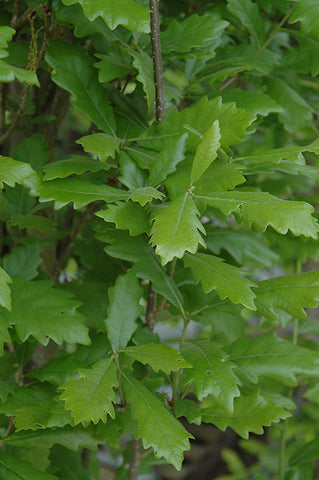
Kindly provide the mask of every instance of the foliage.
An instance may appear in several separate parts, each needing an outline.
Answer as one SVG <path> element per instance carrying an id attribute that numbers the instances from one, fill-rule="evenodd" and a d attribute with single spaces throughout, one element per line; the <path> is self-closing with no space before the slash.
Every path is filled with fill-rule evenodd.
<path id="1" fill-rule="evenodd" d="M 149 16 L 157 1 L 135 0 L 55 0 L 41 4 L 35 0 L 5 0 L 0 11 L 0 415 L 0 475 L 1 479 L 47 480 L 72 478 L 100 479 L 97 447 L 102 444 L 115 459 L 109 464 L 113 478 L 133 480 L 156 464 L 166 462 L 181 470 L 184 450 L 190 450 L 191 424 L 210 423 L 223 432 L 228 427 L 238 434 L 236 451 L 225 448 L 220 454 L 228 473 L 218 478 L 232 480 L 273 478 L 279 480 L 312 480 L 317 474 L 313 467 L 318 457 L 318 419 L 319 327 L 308 309 L 316 307 L 319 299 L 319 274 L 312 261 L 319 261 L 317 206 L 319 170 L 318 118 L 319 96 L 316 78 L 319 72 L 318 0 L 243 0 L 160 2 L 160 39 Z M 158 115 L 163 80 L 165 119 Z M 254 460 L 247 465 L 237 452 L 247 452 Z M 153 64 L 160 60 L 159 77 L 154 77 Z M 173 339 L 162 333 L 172 327 Z"/>

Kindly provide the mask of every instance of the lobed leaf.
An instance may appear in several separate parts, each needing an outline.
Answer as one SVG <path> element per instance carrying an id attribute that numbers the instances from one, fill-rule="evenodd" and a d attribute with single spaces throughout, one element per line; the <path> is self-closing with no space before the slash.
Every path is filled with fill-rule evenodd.
<path id="1" fill-rule="evenodd" d="M 5 270 L 1 267 L 0 268 L 0 305 L 5 308 L 9 311 L 11 311 L 11 294 L 10 287 L 7 285 L 13 282 L 11 278 Z"/>
<path id="2" fill-rule="evenodd" d="M 150 227 L 148 217 L 146 212 L 144 208 L 139 205 L 131 203 L 122 203 L 122 202 L 115 205 L 109 205 L 107 210 L 100 211 L 96 213 L 97 216 L 103 218 L 107 222 L 111 222 L 115 223 L 118 229 L 129 230 L 131 236 L 135 236 L 139 235 L 143 233 L 148 233 Z"/>
<path id="3" fill-rule="evenodd" d="M 289 341 L 277 337 L 273 331 L 269 331 L 254 338 L 240 338 L 228 347 L 227 352 L 229 356 L 229 360 L 240 369 L 240 377 L 249 382 L 257 383 L 260 376 L 266 376 L 274 379 L 281 383 L 291 386 L 297 385 L 296 375 L 319 375 L 319 353 L 306 348 L 296 345 Z"/>
<path id="4" fill-rule="evenodd" d="M 297 4 L 296 8 L 293 12 L 289 19 L 289 23 L 294 23 L 299 21 L 301 24 L 301 31 L 312 36 L 317 40 L 319 40 L 319 22 L 318 18 L 319 14 L 319 7 L 317 3 L 310 0 L 297 0 Z"/>
<path id="5" fill-rule="evenodd" d="M 221 299 L 229 298 L 230 301 L 236 304 L 239 303 L 252 310 L 257 310 L 254 303 L 255 293 L 250 289 L 257 285 L 246 278 L 241 276 L 241 270 L 231 265 L 224 263 L 223 259 L 215 256 L 201 253 L 197 253 L 193 255 L 186 253 L 184 257 L 184 263 L 186 267 L 190 268 L 194 277 L 196 283 L 202 282 L 204 292 L 208 293 L 214 289 L 216 289 Z"/>
<path id="6" fill-rule="evenodd" d="M 215 120 L 211 127 L 205 133 L 201 142 L 197 147 L 194 159 L 190 176 L 191 186 L 200 178 L 210 165 L 217 157 L 217 151 L 220 146 L 220 141 L 221 137 L 218 120 Z"/>
<path id="7" fill-rule="evenodd" d="M 126 397 L 129 401 L 131 406 L 132 416 L 136 421 L 137 425 L 135 437 L 137 438 L 141 437 L 144 449 L 152 447 L 157 458 L 164 457 L 167 462 L 171 464 L 180 471 L 183 458 L 183 451 L 190 449 L 189 439 L 191 436 L 184 428 L 178 420 L 168 411 L 160 400 L 138 380 L 132 377 L 123 376 L 123 386 Z"/>
<path id="8" fill-rule="evenodd" d="M 133 66 L 137 69 L 138 73 L 136 77 L 138 81 L 142 83 L 144 92 L 145 92 L 147 100 L 148 109 L 151 113 L 154 109 L 155 97 L 154 80 L 153 67 L 153 63 L 152 59 L 145 51 L 141 50 L 137 51 L 133 50 L 129 52 L 133 57 Z"/>
<path id="9" fill-rule="evenodd" d="M 142 344 L 144 345 L 130 346 L 125 348 L 122 353 L 144 364 L 148 364 L 155 372 L 161 371 L 168 374 L 172 371 L 177 371 L 183 368 L 188 368 L 192 366 L 189 363 L 185 361 L 179 351 L 171 347 L 160 344 Z"/>
<path id="10" fill-rule="evenodd" d="M 129 194 L 129 200 L 130 198 L 133 202 L 137 202 L 142 206 L 143 206 L 147 203 L 151 202 L 154 199 L 162 199 L 164 195 L 164 194 L 160 192 L 154 188 L 150 186 L 145 186 L 147 187 L 142 187 L 138 188 Z"/>
<path id="11" fill-rule="evenodd" d="M 61 161 L 52 162 L 45 166 L 44 171 L 44 180 L 52 180 L 58 178 L 64 178 L 73 175 L 73 174 L 80 175 L 88 171 L 95 172 L 102 170 L 108 170 L 111 166 L 89 157 L 82 156 L 78 155 L 72 155 L 70 159 L 60 160 Z"/>
<path id="12" fill-rule="evenodd" d="M 236 365 L 227 359 L 227 354 L 215 343 L 205 340 L 194 342 L 183 342 L 181 347 L 184 358 L 193 365 L 193 368 L 185 370 L 183 373 L 185 386 L 194 380 L 196 394 L 199 400 L 202 400 L 210 394 L 215 401 L 217 405 L 221 406 L 229 414 L 233 413 L 233 406 L 234 398 L 239 396 L 240 392 L 238 387 L 241 383 L 233 371 Z"/>
<path id="13" fill-rule="evenodd" d="M 116 395 L 113 389 L 118 386 L 118 381 L 113 356 L 96 362 L 91 368 L 78 369 L 79 377 L 67 381 L 60 389 L 65 391 L 61 394 L 60 399 L 65 401 L 65 408 L 70 411 L 76 425 L 82 421 L 97 423 L 101 420 L 105 423 L 108 414 L 115 419 L 115 413 L 113 403 L 116 403 Z"/>
<path id="14" fill-rule="evenodd" d="M 179 138 L 167 139 L 164 146 L 161 150 L 158 157 L 151 165 L 150 169 L 150 173 L 149 182 L 151 186 L 156 187 L 162 183 L 170 173 L 174 172 L 176 165 L 180 163 L 185 157 L 184 153 L 186 145 L 186 141 L 188 137 L 188 134 L 184 134 Z"/>
<path id="15" fill-rule="evenodd" d="M 236 191 L 232 192 L 211 193 L 210 195 L 196 195 L 196 187 L 194 197 L 205 201 L 211 206 L 220 209 L 224 215 L 229 215 L 235 212 L 249 229 L 253 223 L 256 230 L 264 232 L 269 224 L 278 232 L 285 235 L 290 230 L 295 235 L 302 235 L 316 239 L 319 228 L 317 220 L 311 215 L 314 209 L 311 205 L 305 202 L 297 201 L 287 201 L 279 199 L 266 192 L 240 192 Z"/>
<path id="16" fill-rule="evenodd" d="M 23 343 L 32 335 L 41 345 L 47 345 L 50 339 L 61 345 L 64 342 L 75 344 L 73 343 L 90 344 L 90 339 L 88 335 L 88 329 L 83 325 L 84 318 L 76 309 L 81 304 L 76 301 L 70 299 L 70 294 L 52 287 L 52 282 L 46 281 L 26 281 L 16 277 L 12 285 L 12 311 L 8 312 L 2 309 L 2 316 L 10 325 L 14 325 L 19 338 Z"/>
<path id="17" fill-rule="evenodd" d="M 35 173 L 29 164 L 14 160 L 8 157 L 0 156 L 0 188 L 4 187 L 4 183 L 12 187 L 17 183 L 22 184 L 24 180 L 30 177 Z"/>
<path id="18" fill-rule="evenodd" d="M 252 36 L 259 48 L 265 41 L 266 33 L 265 26 L 265 22 L 259 10 L 258 5 L 254 3 L 250 0 L 227 0 L 227 6 L 228 10 L 240 21 L 240 24 L 244 26 Z"/>
<path id="19" fill-rule="evenodd" d="M 205 229 L 197 217 L 199 213 L 194 201 L 188 192 L 183 196 L 181 196 L 167 205 L 162 206 L 155 212 L 153 225 L 151 231 L 151 244 L 156 247 L 156 253 L 161 257 L 162 265 L 164 265 L 170 261 L 175 257 L 179 258 L 183 257 L 185 250 L 195 254 L 199 244 L 206 246 L 199 232 L 205 233 Z"/>
<path id="20" fill-rule="evenodd" d="M 139 303 L 143 292 L 143 290 L 139 285 L 135 272 L 133 270 L 129 270 L 125 275 L 118 276 L 116 281 L 114 287 L 109 288 L 108 292 L 110 303 L 109 303 L 107 319 L 105 321 L 109 339 L 113 350 L 117 350 L 126 347 L 127 344 L 137 327 L 136 320 L 141 313 L 143 309 Z"/>
<path id="21" fill-rule="evenodd" d="M 57 476 L 44 472 L 40 471 L 36 469 L 28 462 L 19 459 L 19 458 L 6 454 L 1 454 L 0 459 L 0 475 L 3 480 L 58 480 Z"/>
<path id="22" fill-rule="evenodd" d="M 110 135 L 103 133 L 97 133 L 82 137 L 75 142 L 81 144 L 85 152 L 88 152 L 98 156 L 103 163 L 110 157 L 114 159 L 116 154 L 119 150 L 120 144 L 120 139 Z"/>

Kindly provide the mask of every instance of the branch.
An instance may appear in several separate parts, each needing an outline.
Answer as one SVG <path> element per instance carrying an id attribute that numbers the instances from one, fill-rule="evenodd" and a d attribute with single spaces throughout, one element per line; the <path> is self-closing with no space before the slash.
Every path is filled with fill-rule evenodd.
<path id="1" fill-rule="evenodd" d="M 165 115 L 165 102 L 163 84 L 163 72 L 161 51 L 160 36 L 160 28 L 159 9 L 158 0 L 150 0 L 150 5 L 151 13 L 150 17 L 151 21 L 151 33 L 150 31 L 152 50 L 154 78 L 156 98 L 156 120 L 160 123 L 164 121 Z"/>

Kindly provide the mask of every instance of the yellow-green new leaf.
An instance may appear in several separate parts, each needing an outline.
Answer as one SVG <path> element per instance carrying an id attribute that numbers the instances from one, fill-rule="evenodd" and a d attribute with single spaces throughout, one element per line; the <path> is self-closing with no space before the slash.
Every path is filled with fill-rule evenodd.
<path id="1" fill-rule="evenodd" d="M 191 269 L 193 275 L 196 283 L 202 282 L 204 292 L 208 293 L 214 289 L 216 289 L 221 299 L 229 298 L 230 302 L 237 304 L 239 303 L 252 310 L 256 310 L 254 302 L 255 294 L 250 288 L 258 286 L 248 279 L 241 276 L 242 271 L 238 268 L 225 263 L 221 258 L 211 255 L 200 253 L 193 255 L 186 253 L 184 257 L 185 266 Z"/>
<path id="2" fill-rule="evenodd" d="M 182 342 L 182 353 L 185 359 L 193 364 L 193 368 L 184 371 L 185 385 L 194 381 L 196 393 L 199 400 L 201 400 L 210 394 L 219 406 L 223 407 L 227 413 L 232 413 L 234 398 L 239 396 L 240 392 L 238 387 L 241 383 L 233 371 L 236 366 L 235 364 L 227 360 L 228 355 L 215 343 L 205 340 L 192 343 L 188 342 Z"/>
<path id="3" fill-rule="evenodd" d="M 249 229 L 253 224 L 257 231 L 264 232 L 270 224 L 278 233 L 285 234 L 290 230 L 296 236 L 303 235 L 317 239 L 317 233 L 319 229 L 317 220 L 311 215 L 315 209 L 308 203 L 301 201 L 288 201 L 277 198 L 266 192 L 242 192 L 238 191 L 228 192 L 213 193 L 205 195 L 196 195 L 196 187 L 194 188 L 195 198 L 202 199 L 211 206 L 220 209 L 224 215 L 237 214 Z"/>
<path id="4" fill-rule="evenodd" d="M 198 180 L 216 158 L 217 156 L 217 151 L 220 147 L 220 143 L 221 135 L 219 127 L 219 121 L 215 120 L 211 127 L 207 130 L 201 142 L 197 147 L 195 155 L 191 172 L 190 179 L 192 185 Z"/>
<path id="5" fill-rule="evenodd" d="M 123 351 L 125 354 L 144 364 L 148 364 L 155 372 L 161 371 L 168 374 L 172 371 L 178 371 L 179 369 L 192 367 L 192 365 L 186 362 L 179 351 L 171 347 L 160 344 L 145 344 L 136 346 L 126 347 Z"/>
<path id="6" fill-rule="evenodd" d="M 115 413 L 113 403 L 116 403 L 116 395 L 113 389 L 118 386 L 118 382 L 115 365 L 112 357 L 104 359 L 96 363 L 90 368 L 78 370 L 79 378 L 71 379 L 59 388 L 64 390 L 60 398 L 65 401 L 65 408 L 70 411 L 76 425 L 83 421 L 97 423 L 101 420 L 105 423 L 107 418 L 107 413 L 114 419 Z"/>
<path id="7" fill-rule="evenodd" d="M 183 460 L 183 451 L 190 449 L 189 438 L 192 438 L 179 421 L 167 410 L 162 402 L 146 387 L 140 382 L 132 377 L 123 376 L 123 386 L 126 397 L 129 401 L 131 406 L 132 416 L 136 421 L 137 425 L 135 437 L 137 438 L 141 437 L 143 445 L 145 449 L 152 447 L 157 458 L 164 457 L 167 462 L 171 464 L 179 471 Z"/>
<path id="8" fill-rule="evenodd" d="M 8 284 L 12 282 L 11 278 L 1 266 L 0 268 L 0 305 L 1 305 L 8 310 L 11 311 L 11 293 Z"/>
<path id="9" fill-rule="evenodd" d="M 186 250 L 192 253 L 196 252 L 199 244 L 205 247 L 205 243 L 199 232 L 205 233 L 205 230 L 198 218 L 198 211 L 194 201 L 188 192 L 183 196 L 179 197 L 175 200 L 167 205 L 160 208 L 155 212 L 153 225 L 151 231 L 151 244 L 156 247 L 156 252 L 161 258 L 163 266 L 175 257 L 181 258 Z"/>
<path id="10" fill-rule="evenodd" d="M 120 139 L 105 133 L 97 133 L 82 137 L 75 142 L 81 144 L 85 152 L 89 152 L 97 155 L 102 162 L 106 161 L 109 157 L 114 158 L 116 153 L 119 149 L 120 145 Z"/>

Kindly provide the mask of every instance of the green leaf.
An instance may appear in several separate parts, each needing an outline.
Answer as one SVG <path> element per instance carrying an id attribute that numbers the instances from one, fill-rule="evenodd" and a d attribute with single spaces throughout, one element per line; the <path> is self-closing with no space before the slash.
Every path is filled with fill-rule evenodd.
<path id="1" fill-rule="evenodd" d="M 229 24 L 227 21 L 216 19 L 214 15 L 210 14 L 207 14 L 200 17 L 196 14 L 192 14 L 181 22 L 177 22 L 175 19 L 171 21 L 169 25 L 164 32 L 161 33 L 161 40 L 162 50 L 164 54 L 171 52 L 185 52 L 192 51 L 197 48 L 204 48 L 214 40 L 218 39 L 224 30 Z"/>
<path id="2" fill-rule="evenodd" d="M 292 89 L 286 82 L 278 78 L 270 78 L 267 82 L 269 95 L 275 99 L 283 108 L 283 111 L 278 114 L 278 118 L 288 132 L 293 132 L 310 124 L 313 120 L 313 109 L 296 90 Z"/>
<path id="3" fill-rule="evenodd" d="M 13 415 L 15 418 L 15 422 L 16 432 L 23 430 L 37 430 L 40 428 L 59 427 L 63 427 L 66 425 L 72 424 L 71 414 L 64 409 L 64 405 L 62 401 L 49 400 L 43 401 L 38 400 L 36 404 L 30 405 L 23 405 L 13 411 Z"/>
<path id="4" fill-rule="evenodd" d="M 144 449 L 152 447 L 157 458 L 164 457 L 167 462 L 171 464 L 180 471 L 183 458 L 183 450 L 190 450 L 189 439 L 191 436 L 174 416 L 170 414 L 161 401 L 140 382 L 132 377 L 123 376 L 123 386 L 125 394 L 131 405 L 132 417 L 136 420 L 137 424 L 135 438 L 141 437 Z"/>
<path id="5" fill-rule="evenodd" d="M 105 321 L 108 333 L 108 336 L 114 351 L 125 347 L 136 329 L 137 325 L 135 321 L 141 313 L 143 309 L 139 303 L 141 297 L 143 293 L 143 289 L 140 287 L 134 271 L 130 270 L 124 275 L 118 276 L 114 286 L 115 287 L 109 288 L 108 292 L 110 303 L 108 310 L 108 315 Z"/>
<path id="6" fill-rule="evenodd" d="M 314 210 L 312 206 L 306 202 L 296 201 L 287 201 L 279 199 L 271 195 L 267 192 L 224 192 L 207 195 L 196 195 L 196 188 L 195 186 L 194 197 L 205 201 L 211 206 L 217 208 L 225 215 L 229 215 L 234 212 L 240 217 L 245 225 L 250 228 L 253 223 L 256 230 L 264 232 L 269 224 L 279 233 L 284 234 L 289 230 L 295 235 L 303 235 L 307 237 L 317 238 L 318 222 L 311 214 Z"/>
<path id="7" fill-rule="evenodd" d="M 188 422 L 193 424 L 200 425 L 201 423 L 201 413 L 200 406 L 192 400 L 186 399 L 177 399 L 174 403 L 174 412 L 177 418 L 184 416 Z"/>
<path id="8" fill-rule="evenodd" d="M 3 318 L 1 314 L 0 315 L 0 357 L 3 355 L 4 351 L 4 343 L 12 343 L 10 334 L 9 333 L 9 326 L 7 321 Z M 1 377 L 0 379 L 0 399 L 1 397 Z"/>
<path id="9" fill-rule="evenodd" d="M 21 246 L 17 248 L 13 248 L 9 254 L 4 257 L 3 262 L 4 267 L 8 273 L 12 276 L 18 276 L 25 280 L 31 280 L 38 275 L 38 269 L 42 261 L 41 254 L 42 247 L 38 245 L 33 247 Z"/>
<path id="10" fill-rule="evenodd" d="M 116 396 L 113 389 L 118 386 L 118 382 L 115 365 L 113 361 L 113 355 L 110 358 L 104 359 L 94 364 L 91 368 L 81 369 L 78 370 L 79 378 L 71 379 L 59 388 L 65 391 L 61 394 L 60 399 L 65 401 L 65 409 L 71 410 L 71 414 L 74 419 L 75 425 L 83 421 L 97 423 L 101 420 L 105 423 L 108 414 L 115 419 L 115 413 L 113 403 L 116 403 Z"/>
<path id="11" fill-rule="evenodd" d="M 280 318 L 276 312 L 277 309 L 282 310 L 295 317 L 301 319 L 308 318 L 304 308 L 316 308 L 319 300 L 319 271 L 311 271 L 298 274 L 278 277 L 259 282 L 256 292 L 256 304 L 258 311 L 268 318 L 276 321 Z"/>
<path id="12" fill-rule="evenodd" d="M 47 345 L 50 339 L 61 345 L 63 342 L 74 343 L 90 344 L 90 340 L 88 336 L 88 329 L 83 324 L 84 317 L 75 310 L 80 304 L 76 301 L 70 299 L 70 294 L 52 287 L 52 282 L 46 281 L 35 281 L 29 282 L 16 277 L 12 285 L 12 312 L 7 312 L 2 309 L 2 316 L 8 323 L 14 325 L 19 338 L 23 342 L 32 335 L 37 341 L 43 345 Z"/>
<path id="13" fill-rule="evenodd" d="M 99 69 L 99 81 L 102 83 L 106 83 L 111 81 L 117 78 L 122 78 L 126 76 L 131 70 L 131 66 L 125 59 L 113 54 L 107 55 L 96 53 L 95 56 L 102 60 L 94 64 L 95 67 Z"/>
<path id="14" fill-rule="evenodd" d="M 80 110 L 87 114 L 94 123 L 101 129 L 115 137 L 115 122 L 112 108 L 109 104 L 107 91 L 103 87 L 98 81 L 96 70 L 93 65 L 93 60 L 82 47 L 67 44 L 60 41 L 50 40 L 48 44 L 46 60 L 53 69 L 55 73 L 52 77 L 55 83 L 72 94 L 76 99 L 75 105 Z"/>
<path id="15" fill-rule="evenodd" d="M 138 32 L 149 33 L 150 29 L 148 11 L 145 7 L 132 0 L 118 0 L 115 2 L 112 0 L 63 0 L 64 5 L 72 5 L 79 2 L 82 7 L 85 15 L 92 23 L 97 17 L 101 16 L 108 27 L 113 31 L 118 25 L 122 25 L 134 32 Z"/>
<path id="16" fill-rule="evenodd" d="M 89 135 L 82 137 L 75 142 L 81 144 L 85 152 L 93 153 L 99 157 L 102 162 L 106 161 L 109 157 L 114 158 L 116 154 L 119 150 L 120 144 L 120 139 L 103 133 L 98 133 Z"/>
<path id="17" fill-rule="evenodd" d="M 260 434 L 264 433 L 263 426 L 268 426 L 273 422 L 279 422 L 280 419 L 287 419 L 291 414 L 275 404 L 265 397 L 260 395 L 257 389 L 248 395 L 243 395 L 234 399 L 234 411 L 232 415 L 227 414 L 223 408 L 214 406 L 211 408 L 202 409 L 202 422 L 212 423 L 224 432 L 227 427 L 231 428 L 242 437 L 246 439 L 249 437 L 249 432 Z"/>
<path id="18" fill-rule="evenodd" d="M 161 265 L 159 260 L 153 249 L 148 244 L 144 237 L 131 238 L 126 232 L 114 232 L 109 238 L 110 245 L 105 248 L 106 253 L 116 258 L 120 258 L 134 263 L 134 270 L 138 278 L 152 281 L 153 289 L 162 295 L 171 303 L 182 310 L 183 298 L 173 279 Z"/>
<path id="19" fill-rule="evenodd" d="M 289 341 L 277 337 L 273 331 L 269 331 L 254 338 L 241 338 L 230 345 L 227 350 L 229 356 L 229 360 L 236 365 L 240 370 L 240 377 L 249 382 L 257 383 L 259 376 L 264 376 L 272 378 L 285 385 L 292 386 L 297 385 L 296 375 L 318 375 L 319 371 L 319 354 L 309 349 L 296 345 Z"/>
<path id="20" fill-rule="evenodd" d="M 32 176 L 35 172 L 28 163 L 24 163 L 19 161 L 16 161 L 8 157 L 4 157 L 0 156 L 0 188 L 4 187 L 4 183 L 14 188 L 15 183 L 22 184 L 24 180 Z"/>
<path id="21" fill-rule="evenodd" d="M 290 34 L 299 42 L 300 47 L 302 51 L 306 52 L 307 55 L 310 55 L 311 61 L 311 73 L 313 77 L 317 76 L 319 72 L 319 59 L 317 54 L 319 47 L 319 40 L 314 39 L 311 35 L 305 35 L 296 30 L 289 29 Z"/>
<path id="22" fill-rule="evenodd" d="M 205 233 L 205 229 L 197 217 L 199 213 L 194 201 L 187 191 L 185 195 L 178 198 L 167 205 L 161 206 L 154 214 L 154 222 L 151 231 L 151 244 L 156 247 L 156 252 L 161 258 L 163 266 L 175 257 L 181 258 L 186 250 L 195 253 L 199 245 L 206 246 L 199 232 Z"/>
<path id="23" fill-rule="evenodd" d="M 5 270 L 1 267 L 0 268 L 0 305 L 10 311 L 11 311 L 11 294 L 10 289 L 8 285 L 10 283 L 12 283 L 12 280 Z"/>
<path id="24" fill-rule="evenodd" d="M 0 29 L 0 58 L 5 58 L 8 54 L 7 52 L 8 44 L 14 35 L 16 31 L 12 28 L 8 26 L 1 26 Z"/>
<path id="25" fill-rule="evenodd" d="M 214 289 L 216 289 L 221 299 L 229 298 L 231 302 L 237 304 L 239 303 L 252 310 L 256 310 L 254 302 L 255 294 L 250 287 L 256 287 L 256 284 L 242 276 L 240 269 L 231 265 L 224 263 L 223 259 L 210 255 L 199 253 L 192 255 L 186 253 L 184 259 L 185 266 L 191 269 L 193 275 L 196 283 L 202 282 L 204 292 L 208 293 Z"/>
<path id="26" fill-rule="evenodd" d="M 34 229 L 43 233 L 44 233 L 50 230 L 54 230 L 56 226 L 55 221 L 38 215 L 13 215 L 8 221 L 8 226 L 16 226 L 20 229 Z"/>
<path id="27" fill-rule="evenodd" d="M 138 202 L 141 206 L 143 206 L 147 203 L 152 201 L 154 199 L 162 199 L 164 195 L 164 194 L 154 188 L 150 186 L 146 186 L 148 187 L 142 187 L 138 188 L 132 192 L 130 192 L 129 199 L 130 199 L 134 202 Z"/>
<path id="28" fill-rule="evenodd" d="M 207 231 L 206 241 L 208 249 L 214 253 L 219 255 L 223 248 L 233 257 L 238 264 L 243 265 L 247 263 L 263 267 L 270 268 L 273 264 L 275 262 L 279 260 L 279 256 L 267 245 L 264 236 L 258 232 L 242 230 L 214 229 L 211 231 Z"/>
<path id="29" fill-rule="evenodd" d="M 228 10 L 239 20 L 241 25 L 245 27 L 254 39 L 259 48 L 261 47 L 265 41 L 266 32 L 265 29 L 265 22 L 259 10 L 258 5 L 250 0 L 227 0 L 227 6 Z"/>
<path id="30" fill-rule="evenodd" d="M 17 370 L 17 366 L 14 362 L 16 361 L 16 357 L 11 354 L 6 353 L 1 357 L 0 366 L 0 399 L 2 403 L 6 402 L 9 394 L 14 392 L 17 386 L 16 379 Z M 1 323 L 4 317 L 0 316 Z"/>
<path id="31" fill-rule="evenodd" d="M 153 71 L 153 63 L 152 59 L 145 51 L 141 50 L 137 51 L 131 49 L 130 54 L 133 58 L 133 66 L 139 71 L 136 77 L 138 81 L 142 83 L 144 92 L 145 92 L 149 111 L 152 112 L 154 108 L 155 98 L 154 74 Z"/>
<path id="32" fill-rule="evenodd" d="M 80 177 L 73 177 L 62 179 L 57 179 L 44 182 L 41 182 L 39 178 L 33 177 L 29 180 L 25 180 L 25 184 L 31 189 L 31 195 L 40 197 L 40 202 L 44 202 L 54 200 L 56 209 L 60 209 L 69 203 L 74 202 L 74 209 L 79 209 L 92 202 L 99 200 L 103 200 L 107 203 L 119 200 L 123 200 L 129 197 L 129 193 L 126 191 L 114 188 L 107 185 L 101 184 L 100 185 L 94 184 Z"/>
<path id="33" fill-rule="evenodd" d="M 289 160 L 296 163 L 300 165 L 304 165 L 305 161 L 302 152 L 311 152 L 317 155 L 319 154 L 319 139 L 317 139 L 311 143 L 305 146 L 289 146 L 260 153 L 256 155 L 248 155 L 237 158 L 236 161 L 247 160 L 250 162 L 258 162 L 277 163 L 283 159 Z"/>
<path id="34" fill-rule="evenodd" d="M 73 174 L 80 175 L 88 171 L 95 172 L 102 170 L 108 170 L 110 167 L 110 165 L 104 164 L 99 161 L 89 157 L 77 155 L 72 155 L 70 159 L 62 160 L 50 163 L 44 168 L 44 180 L 52 180 L 58 178 L 64 178 L 73 175 Z"/>
<path id="35" fill-rule="evenodd" d="M 201 142 L 197 148 L 194 159 L 191 172 L 190 179 L 192 185 L 200 178 L 210 165 L 217 157 L 217 151 L 220 146 L 220 141 L 221 137 L 218 120 L 215 121 L 205 134 Z"/>
<path id="36" fill-rule="evenodd" d="M 0 459 L 0 475 L 3 480 L 58 480 L 58 477 L 55 476 L 48 473 L 37 470 L 28 462 L 23 461 L 16 457 L 9 455 L 5 454 L 1 454 Z"/>
<path id="37" fill-rule="evenodd" d="M 293 12 L 289 19 L 289 23 L 294 23 L 300 21 L 301 25 L 301 31 L 306 34 L 309 34 L 319 41 L 319 22 L 318 18 L 319 14 L 319 6 L 317 3 L 310 0 L 297 0 L 297 4 L 296 8 Z"/>
<path id="38" fill-rule="evenodd" d="M 131 347 L 127 347 L 122 351 L 130 357 L 144 364 L 148 364 L 155 372 L 161 371 L 168 374 L 172 371 L 178 371 L 179 369 L 191 367 L 191 365 L 184 360 L 179 351 L 171 347 L 160 344 L 151 343 Z"/>
<path id="39" fill-rule="evenodd" d="M 150 227 L 148 218 L 144 208 L 139 205 L 134 204 L 130 203 L 119 203 L 116 205 L 109 205 L 107 210 L 100 211 L 96 213 L 97 216 L 103 218 L 107 222 L 111 222 L 115 223 L 118 229 L 124 229 L 130 231 L 130 235 L 135 236 L 139 235 L 144 232 L 148 233 Z"/>
<path id="40" fill-rule="evenodd" d="M 168 139 L 166 140 L 164 145 L 160 152 L 158 157 L 155 162 L 152 162 L 150 170 L 150 174 L 149 181 L 150 185 L 156 187 L 162 183 L 170 173 L 172 173 L 175 169 L 177 164 L 181 162 L 185 157 L 184 153 L 186 145 L 186 141 L 188 137 L 188 134 L 184 134 L 177 140 L 173 137 L 173 141 Z"/>
<path id="41" fill-rule="evenodd" d="M 6 83 L 11 83 L 16 79 L 21 83 L 25 82 L 30 85 L 35 85 L 40 88 L 40 84 L 38 80 L 37 76 L 35 72 L 11 65 L 9 65 L 6 61 L 0 60 L 0 81 Z"/>
<path id="42" fill-rule="evenodd" d="M 182 342 L 182 353 L 185 359 L 193 364 L 193 368 L 184 371 L 184 383 L 186 385 L 194 380 L 196 393 L 199 400 L 201 400 L 209 395 L 215 400 L 217 405 L 222 406 L 228 414 L 233 413 L 233 406 L 234 398 L 240 395 L 238 384 L 240 385 L 240 381 L 234 373 L 233 370 L 236 365 L 231 362 L 227 361 L 227 354 L 215 343 L 205 340 L 195 342 Z"/>
<path id="43" fill-rule="evenodd" d="M 273 112 L 277 113 L 282 111 L 283 109 L 275 100 L 268 95 L 255 91 L 235 89 L 225 89 L 222 94 L 224 102 L 235 102 L 237 107 L 241 108 L 250 113 L 256 115 L 266 116 Z"/>
<path id="44" fill-rule="evenodd" d="M 47 148 L 47 143 L 43 139 L 42 135 L 39 132 L 29 137 L 24 137 L 21 143 L 16 147 L 12 151 L 12 157 L 16 160 L 23 162 L 28 162 L 35 171 L 41 172 L 44 166 L 47 162 L 49 160 L 50 154 L 49 150 Z"/>

